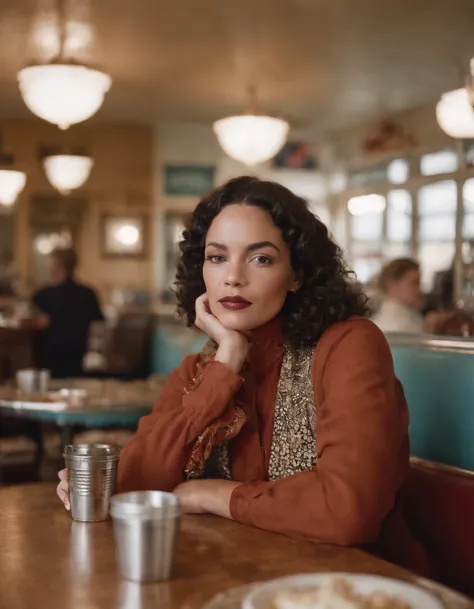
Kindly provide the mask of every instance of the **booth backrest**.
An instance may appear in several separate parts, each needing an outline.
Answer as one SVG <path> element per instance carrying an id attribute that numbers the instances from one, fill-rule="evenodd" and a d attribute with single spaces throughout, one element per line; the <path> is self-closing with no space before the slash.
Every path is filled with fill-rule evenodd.
<path id="1" fill-rule="evenodd" d="M 434 579 L 457 590 L 474 597 L 474 472 L 467 472 L 453 468 L 412 458 L 411 469 L 406 491 L 405 504 L 405 517 L 413 533 L 422 543 L 429 557 Z"/>
<path id="2" fill-rule="evenodd" d="M 410 412 L 410 438 L 412 455 L 424 459 L 454 466 L 463 469 L 474 471 L 474 339 L 449 339 L 444 337 L 396 335 L 387 335 L 394 360 L 395 372 L 403 385 Z"/>

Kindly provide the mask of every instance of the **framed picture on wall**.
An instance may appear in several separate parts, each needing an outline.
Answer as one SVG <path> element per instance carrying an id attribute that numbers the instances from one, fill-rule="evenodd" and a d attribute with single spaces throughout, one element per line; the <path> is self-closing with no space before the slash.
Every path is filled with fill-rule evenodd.
<path id="1" fill-rule="evenodd" d="M 168 196 L 183 196 L 200 197 L 208 193 L 214 186 L 215 168 L 212 166 L 188 165 L 166 165 L 164 168 L 164 193 Z"/>
<path id="2" fill-rule="evenodd" d="M 138 258 L 142 259 L 148 256 L 148 227 L 149 223 L 147 214 L 130 214 L 124 215 L 102 214 L 100 226 L 101 228 L 101 249 L 102 257 L 107 258 Z"/>
<path id="3" fill-rule="evenodd" d="M 304 170 L 314 170 L 318 169 L 318 165 L 317 160 L 310 149 L 309 145 L 304 142 L 296 142 L 287 142 L 274 158 L 272 164 L 274 168 Z"/>

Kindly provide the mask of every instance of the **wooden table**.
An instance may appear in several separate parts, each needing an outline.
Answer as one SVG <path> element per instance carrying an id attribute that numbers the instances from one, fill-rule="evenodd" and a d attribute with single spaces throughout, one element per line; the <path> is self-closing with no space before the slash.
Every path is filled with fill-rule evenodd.
<path id="1" fill-rule="evenodd" d="M 213 516 L 184 516 L 177 546 L 174 576 L 170 583 L 139 585 L 121 580 L 116 568 L 111 522 L 90 524 L 73 522 L 56 497 L 54 485 L 27 485 L 0 489 L 0 609 L 198 609 L 215 594 L 232 587 L 300 572 L 329 571 L 347 571 L 379 574 L 412 581 L 416 579 L 412 574 L 359 550 L 319 545 L 253 529 Z M 473 606 L 461 598 L 447 604 L 448 609 L 466 609 Z"/>
<path id="2" fill-rule="evenodd" d="M 0 414 L 10 417 L 23 418 L 34 421 L 54 423 L 59 427 L 63 446 L 72 443 L 74 427 L 96 428 L 123 427 L 136 428 L 141 417 L 150 413 L 161 387 L 157 386 L 152 388 L 145 382 L 100 381 L 91 379 L 75 379 L 77 380 L 51 381 L 51 385 L 56 386 L 55 390 L 44 396 L 30 396 L 18 393 L 16 389 L 11 387 L 0 387 Z M 99 393 L 88 395 L 81 404 L 69 404 L 67 398 L 57 394 L 57 389 L 86 389 L 97 384 L 104 387 Z"/>

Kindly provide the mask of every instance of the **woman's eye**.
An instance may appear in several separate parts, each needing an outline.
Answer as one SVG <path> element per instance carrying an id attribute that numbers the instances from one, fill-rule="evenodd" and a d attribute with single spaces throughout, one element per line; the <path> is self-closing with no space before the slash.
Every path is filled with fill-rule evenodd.
<path id="1" fill-rule="evenodd" d="M 210 261 L 210 262 L 215 264 L 219 264 L 225 261 L 225 260 L 224 256 L 218 255 L 208 255 L 207 257 L 206 255 L 206 260 Z"/>
<path id="2" fill-rule="evenodd" d="M 254 258 L 254 260 L 257 264 L 262 265 L 267 265 L 271 263 L 273 261 L 268 257 L 263 255 L 259 255 Z"/>

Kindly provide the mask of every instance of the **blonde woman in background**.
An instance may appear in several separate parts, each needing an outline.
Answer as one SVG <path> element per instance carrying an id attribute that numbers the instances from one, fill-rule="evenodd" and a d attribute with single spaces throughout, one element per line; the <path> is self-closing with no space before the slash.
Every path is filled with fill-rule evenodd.
<path id="1" fill-rule="evenodd" d="M 383 295 L 381 306 L 377 313 L 373 316 L 373 320 L 383 332 L 420 333 L 424 331 L 424 323 L 421 311 L 423 300 L 419 263 L 409 258 L 400 258 L 390 261 L 382 270 L 379 277 L 379 288 Z"/>

